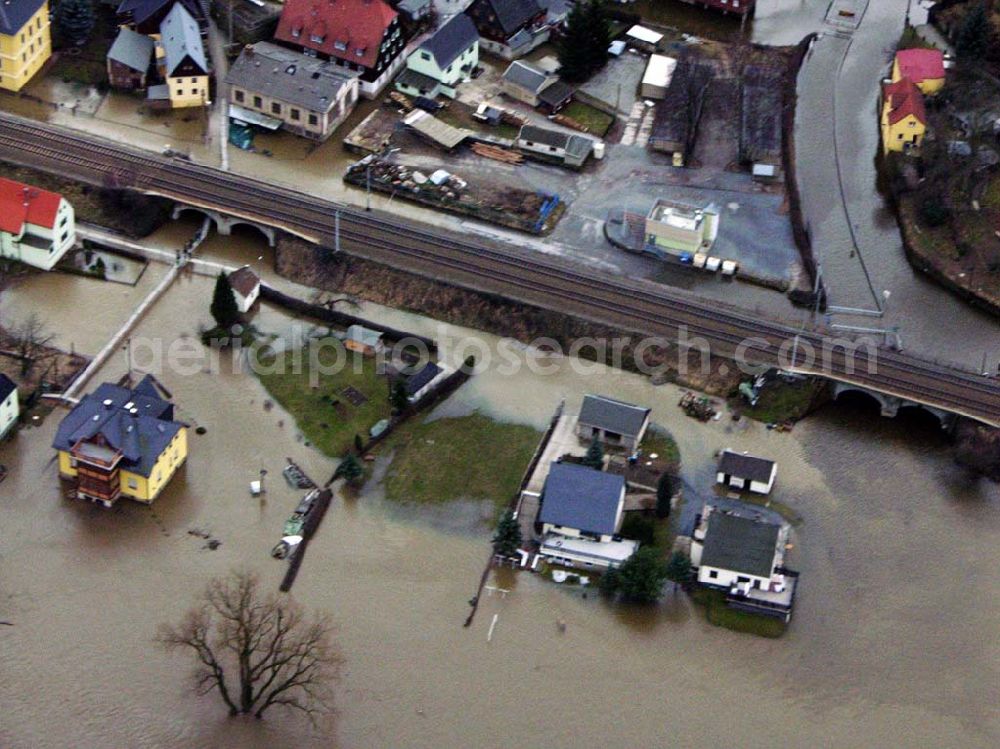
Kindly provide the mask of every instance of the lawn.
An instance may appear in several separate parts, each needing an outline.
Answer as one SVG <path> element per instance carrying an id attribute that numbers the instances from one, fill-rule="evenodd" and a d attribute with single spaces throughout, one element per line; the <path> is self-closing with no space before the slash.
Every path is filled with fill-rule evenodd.
<path id="1" fill-rule="evenodd" d="M 662 461 L 667 465 L 669 470 L 676 472 L 680 466 L 680 453 L 678 445 L 671 435 L 658 425 L 651 425 L 644 437 L 641 444 L 643 456 L 658 455 L 657 462 Z"/>
<path id="2" fill-rule="evenodd" d="M 782 620 L 772 617 L 758 615 L 736 610 L 727 606 L 725 600 L 726 595 L 723 591 L 704 588 L 697 588 L 691 592 L 692 599 L 697 603 L 705 607 L 707 620 L 713 625 L 739 632 L 771 638 L 776 638 L 784 634 L 787 626 Z"/>
<path id="3" fill-rule="evenodd" d="M 589 132 L 600 137 L 605 135 L 614 121 L 613 117 L 593 107 L 578 101 L 573 101 L 559 112 L 587 128 Z"/>
<path id="4" fill-rule="evenodd" d="M 499 510 L 510 502 L 519 487 L 520 481 L 542 435 L 532 427 L 497 422 L 482 414 L 475 413 L 464 417 L 435 419 L 429 422 L 407 424 L 402 427 L 387 440 L 381 450 L 395 449 L 395 453 L 385 479 L 387 498 L 397 501 L 423 503 L 438 503 L 461 499 L 490 500 Z"/>
<path id="5" fill-rule="evenodd" d="M 764 385 L 760 392 L 757 404 L 753 407 L 741 400 L 741 411 L 745 416 L 764 423 L 779 423 L 801 419 L 810 411 L 824 385 L 821 381 L 808 378 L 796 381 L 785 381 L 779 378 L 772 378 Z"/>
<path id="6" fill-rule="evenodd" d="M 376 360 L 345 351 L 337 339 L 328 338 L 311 342 L 303 351 L 278 353 L 261 352 L 259 378 L 271 396 L 295 418 L 298 427 L 313 446 L 331 457 L 339 457 L 353 446 L 356 433 L 366 437 L 373 424 L 390 416 L 387 379 L 376 371 Z M 333 371 L 338 358 L 347 363 L 334 374 L 319 374 L 315 376 L 317 384 L 313 386 L 313 368 L 310 364 L 314 356 L 319 363 L 318 371 Z M 365 400 L 356 405 L 343 391 L 350 386 Z M 301 366 L 294 366 L 298 357 Z"/>
<path id="7" fill-rule="evenodd" d="M 472 117 L 474 109 L 457 101 L 451 101 L 448 106 L 438 111 L 434 116 L 451 126 L 515 141 L 519 132 L 519 128 L 513 125 L 502 123 L 496 126 L 492 126 L 487 123 L 479 121 Z"/>

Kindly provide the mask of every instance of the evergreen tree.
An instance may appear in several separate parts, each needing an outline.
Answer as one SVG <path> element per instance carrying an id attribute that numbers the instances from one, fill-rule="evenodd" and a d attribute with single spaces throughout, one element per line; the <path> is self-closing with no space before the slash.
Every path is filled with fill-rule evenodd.
<path id="1" fill-rule="evenodd" d="M 664 472 L 659 478 L 657 486 L 656 516 L 661 519 L 667 518 L 671 510 L 671 502 L 678 489 L 678 481 L 673 475 L 668 472 Z"/>
<path id="2" fill-rule="evenodd" d="M 582 462 L 583 465 L 599 470 L 603 470 L 604 464 L 604 450 L 598 438 L 594 437 Z"/>
<path id="3" fill-rule="evenodd" d="M 667 578 L 667 566 L 659 549 L 654 547 L 641 548 L 622 564 L 618 571 L 618 592 L 627 600 L 638 603 L 654 603 L 662 596 L 663 586 Z"/>
<path id="4" fill-rule="evenodd" d="M 229 329 L 241 319 L 235 296 L 225 273 L 221 271 L 215 286 L 210 311 L 219 328 Z"/>
<path id="5" fill-rule="evenodd" d="M 335 472 L 349 484 L 353 484 L 362 476 L 364 472 L 363 468 L 353 453 L 348 453 L 343 459 Z"/>
<path id="6" fill-rule="evenodd" d="M 956 47 L 960 56 L 971 59 L 979 58 L 986 54 L 989 45 L 990 23 L 986 0 L 980 0 L 970 10 L 961 23 L 956 38 Z"/>
<path id="7" fill-rule="evenodd" d="M 667 578 L 676 584 L 684 584 L 690 579 L 691 573 L 691 563 L 689 558 L 681 552 L 674 552 L 667 564 L 666 573 Z"/>
<path id="8" fill-rule="evenodd" d="M 406 410 L 409 404 L 405 381 L 401 379 L 396 379 L 390 386 L 389 399 L 390 407 L 393 413 L 398 414 Z"/>
<path id="9" fill-rule="evenodd" d="M 561 68 L 561 76 L 571 82 L 582 81 L 606 64 L 608 57 L 608 48 L 611 42 L 607 16 L 603 3 L 599 0 L 589 0 L 587 3 L 576 3 L 567 18 L 567 26 L 565 34 L 558 46 L 558 55 Z"/>
<path id="10" fill-rule="evenodd" d="M 508 509 L 501 518 L 498 524 L 492 540 L 494 553 L 501 556 L 510 557 L 515 555 L 522 543 L 522 538 L 519 521 L 514 517 L 513 511 Z"/>
<path id="11" fill-rule="evenodd" d="M 95 15 L 92 0 L 61 0 L 58 7 L 57 18 L 58 28 L 65 43 L 72 46 L 79 47 L 83 46 L 89 41 L 95 22 Z"/>
<path id="12" fill-rule="evenodd" d="M 364 447 L 364 441 L 361 435 L 356 433 L 354 438 L 354 442 L 355 450 L 360 454 Z"/>

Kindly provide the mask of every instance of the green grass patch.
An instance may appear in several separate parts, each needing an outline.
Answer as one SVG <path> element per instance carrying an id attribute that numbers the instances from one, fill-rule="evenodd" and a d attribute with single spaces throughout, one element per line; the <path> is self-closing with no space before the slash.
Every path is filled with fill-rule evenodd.
<path id="1" fill-rule="evenodd" d="M 784 381 L 780 379 L 774 379 L 765 384 L 759 395 L 757 404 L 751 407 L 742 400 L 742 413 L 752 419 L 766 423 L 779 423 L 801 419 L 809 412 L 823 386 L 822 382 L 809 378 L 796 381 Z"/>
<path id="2" fill-rule="evenodd" d="M 613 117 L 593 107 L 578 101 L 573 101 L 559 112 L 586 127 L 590 132 L 601 137 L 605 135 L 614 121 Z"/>
<path id="3" fill-rule="evenodd" d="M 787 626 L 781 619 L 753 614 L 730 608 L 725 601 L 726 595 L 723 591 L 705 588 L 697 588 L 691 592 L 692 599 L 697 603 L 705 607 L 706 617 L 711 624 L 735 631 L 770 638 L 777 638 L 784 634 Z"/>
<path id="4" fill-rule="evenodd" d="M 278 354 L 262 352 L 259 357 L 261 365 L 258 376 L 266 389 L 295 419 L 298 427 L 313 446 L 331 457 L 339 457 L 354 446 L 355 433 L 366 437 L 373 424 L 390 416 L 387 379 L 377 372 L 376 359 L 345 351 L 339 340 L 329 338 L 311 342 L 300 352 L 290 351 Z M 315 374 L 310 364 L 315 358 L 323 372 L 332 372 L 338 359 L 347 363 L 334 374 Z M 364 402 L 356 404 L 343 391 L 349 387 L 364 397 Z"/>
<path id="5" fill-rule="evenodd" d="M 652 425 L 647 431 L 641 443 L 642 452 L 645 457 L 654 454 L 658 456 L 657 460 L 664 461 L 674 467 L 675 471 L 680 465 L 680 452 L 677 443 L 670 434 L 657 425 Z"/>
<path id="6" fill-rule="evenodd" d="M 390 500 L 423 503 L 438 503 L 462 499 L 492 501 L 499 510 L 507 505 L 516 492 L 541 435 L 533 427 L 497 422 L 482 414 L 475 413 L 464 417 L 435 419 L 429 422 L 407 424 L 395 432 L 380 449 L 394 448 L 396 452 L 385 478 L 386 495 Z"/>

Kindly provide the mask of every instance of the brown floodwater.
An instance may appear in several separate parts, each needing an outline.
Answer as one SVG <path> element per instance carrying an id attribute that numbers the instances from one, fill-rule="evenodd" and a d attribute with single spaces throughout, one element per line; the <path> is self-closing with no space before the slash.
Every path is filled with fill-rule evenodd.
<path id="1" fill-rule="evenodd" d="M 612 606 L 576 588 L 560 588 L 528 574 L 508 575 L 498 584 L 513 591 L 506 599 L 486 598 L 471 628 L 461 626 L 488 550 L 489 530 L 469 502 L 435 512 L 389 504 L 376 484 L 355 500 L 337 499 L 310 550 L 292 595 L 304 605 L 331 612 L 345 660 L 335 719 L 315 731 L 298 718 L 276 712 L 261 722 L 228 719 L 216 697 L 193 695 L 187 657 L 163 653 L 150 643 L 159 623 L 179 618 L 205 581 L 234 567 L 250 568 L 276 589 L 285 566 L 267 555 L 297 498 L 278 475 L 287 455 L 316 477 L 328 476 L 333 462 L 305 445 L 287 413 L 263 407 L 266 396 L 255 377 L 230 372 L 158 373 L 175 398 L 181 418 L 208 430 L 192 437 L 189 463 L 151 509 L 128 503 L 106 512 L 60 499 L 50 444 L 57 424 L 55 415 L 0 446 L 0 460 L 12 470 L 0 493 L 0 618 L 13 626 L 0 626 L 0 747 L 413 747 L 746 746 L 988 747 L 1000 739 L 997 602 L 1000 598 L 1000 490 L 955 468 L 934 425 L 915 416 L 890 422 L 862 402 L 829 407 L 787 434 L 727 419 L 702 425 L 680 414 L 677 388 L 591 364 L 584 375 L 555 359 L 554 374 L 503 374 L 497 362 L 475 377 L 435 412 L 435 416 L 481 410 L 497 418 L 542 427 L 561 397 L 574 407 L 587 391 L 652 405 L 656 421 L 670 429 L 679 441 L 689 493 L 711 493 L 714 451 L 723 446 L 756 450 L 779 461 L 777 498 L 803 516 L 791 564 L 802 572 L 801 595 L 788 633 L 779 640 L 759 639 L 712 627 L 682 594 L 649 611 Z M 39 310 L 61 337 L 90 352 L 113 330 L 142 292 L 75 276 L 37 275 L 2 293 L 0 312 Z M 135 336 L 172 341 L 207 325 L 212 278 L 181 277 L 136 329 Z M 496 337 L 365 303 L 364 315 L 452 341 L 475 340 L 495 354 Z M 229 261 L 270 255 L 252 232 L 210 238 L 200 253 Z M 255 323 L 265 331 L 288 335 L 294 321 L 265 305 Z M 150 240 L 170 249 L 190 236 L 190 224 L 168 226 Z M 250 498 L 247 485 L 263 467 L 271 471 L 265 501 Z M 124 357 L 113 357 L 97 379 L 116 379 L 126 370 Z M 188 530 L 204 528 L 223 543 L 213 552 Z M 308 296 L 312 291 L 277 279 L 282 288 Z M 486 636 L 494 613 L 500 614 L 492 642 Z"/>

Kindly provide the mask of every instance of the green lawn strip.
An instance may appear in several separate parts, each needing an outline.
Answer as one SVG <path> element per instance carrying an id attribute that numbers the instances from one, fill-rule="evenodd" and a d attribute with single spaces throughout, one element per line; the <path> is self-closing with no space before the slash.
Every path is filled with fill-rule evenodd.
<path id="1" fill-rule="evenodd" d="M 593 107 L 578 101 L 573 101 L 564 108 L 561 113 L 588 128 L 590 132 L 602 138 L 607 132 L 614 120 L 613 117 Z"/>
<path id="2" fill-rule="evenodd" d="M 773 617 L 757 615 L 730 608 L 725 601 L 726 595 L 723 591 L 704 588 L 697 588 L 691 592 L 692 599 L 697 603 L 705 607 L 707 620 L 713 625 L 723 627 L 733 631 L 771 638 L 779 637 L 785 632 L 787 625 L 780 619 Z"/>
<path id="3" fill-rule="evenodd" d="M 749 418 L 766 423 L 778 423 L 801 418 L 807 414 L 815 399 L 821 386 L 817 381 L 806 379 L 796 382 L 771 382 L 760 392 L 757 404 L 752 407 L 745 405 L 742 409 L 742 413 Z"/>
<path id="4" fill-rule="evenodd" d="M 642 452 L 644 456 L 657 455 L 659 460 L 663 460 L 674 466 L 675 471 L 680 465 L 680 453 L 678 445 L 672 436 L 664 428 L 654 424 L 647 431 L 641 443 Z"/>
<path id="5" fill-rule="evenodd" d="M 272 397 L 295 418 L 298 427 L 309 442 L 326 455 L 339 458 L 354 445 L 355 433 L 367 439 L 368 431 L 377 421 L 390 416 L 387 379 L 376 372 L 376 360 L 345 352 L 339 341 L 324 339 L 320 348 L 315 340 L 300 353 L 286 352 L 276 355 L 261 354 L 260 380 Z M 334 374 L 321 374 L 316 378 L 317 386 L 313 387 L 309 363 L 314 350 L 323 371 L 333 371 L 338 355 L 347 363 Z M 368 401 L 356 406 L 341 392 L 349 385 L 366 397 Z M 296 355 L 302 358 L 302 366 L 294 367 Z"/>
<path id="6" fill-rule="evenodd" d="M 394 449 L 395 453 L 385 479 L 386 494 L 389 500 L 422 503 L 438 503 L 461 499 L 490 500 L 498 509 L 505 507 L 512 499 L 540 438 L 540 433 L 532 427 L 498 422 L 482 414 L 475 413 L 464 417 L 436 419 L 428 422 L 412 422 L 397 430 L 379 449 Z"/>

